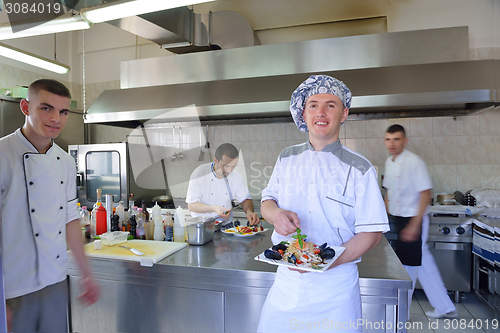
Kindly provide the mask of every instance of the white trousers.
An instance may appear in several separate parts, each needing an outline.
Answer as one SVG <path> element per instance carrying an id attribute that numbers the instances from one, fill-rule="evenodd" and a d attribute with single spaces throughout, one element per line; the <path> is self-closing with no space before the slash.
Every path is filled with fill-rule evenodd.
<path id="1" fill-rule="evenodd" d="M 456 310 L 456 308 L 449 296 L 446 289 L 440 273 L 433 256 L 428 247 L 427 243 L 429 228 L 429 215 L 425 215 L 423 219 L 422 230 L 422 264 L 418 272 L 418 279 L 432 307 L 436 309 L 441 313 L 448 313 Z"/>

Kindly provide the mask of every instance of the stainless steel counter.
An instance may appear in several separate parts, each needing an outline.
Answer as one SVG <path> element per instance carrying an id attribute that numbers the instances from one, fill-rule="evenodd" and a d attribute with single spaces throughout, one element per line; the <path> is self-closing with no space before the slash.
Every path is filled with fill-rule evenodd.
<path id="1" fill-rule="evenodd" d="M 238 237 L 217 232 L 214 241 L 201 246 L 190 246 L 173 254 L 151 267 L 142 267 L 136 262 L 100 259 L 91 258 L 92 270 L 102 286 L 102 298 L 93 306 L 85 308 L 77 300 L 79 272 L 75 263 L 70 259 L 69 269 L 71 296 L 71 322 L 73 331 L 84 332 L 177 332 L 183 331 L 242 332 L 242 327 L 248 332 L 255 332 L 262 305 L 274 280 L 276 266 L 256 261 L 252 259 L 271 245 L 270 237 L 273 227 L 264 222 L 267 232 L 249 237 Z M 405 324 L 407 312 L 407 291 L 411 285 L 411 280 L 386 240 L 382 238 L 381 244 L 364 255 L 359 267 L 364 319 L 372 323 L 389 322 L 395 327 L 398 320 Z M 368 332 L 387 331 L 373 328 Z M 393 333 L 397 330 L 386 330 Z M 404 332 L 404 328 L 396 331 Z"/>

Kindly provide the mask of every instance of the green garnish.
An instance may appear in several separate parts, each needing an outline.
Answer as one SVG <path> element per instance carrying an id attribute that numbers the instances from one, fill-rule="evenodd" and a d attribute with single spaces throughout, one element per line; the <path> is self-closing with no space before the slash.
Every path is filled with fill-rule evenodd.
<path id="1" fill-rule="evenodd" d="M 95 238 L 93 239 L 99 240 L 100 238 L 101 237 L 97 235 L 93 237 Z"/>
<path id="2" fill-rule="evenodd" d="M 302 235 L 301 233 L 301 229 L 297 227 L 296 230 L 297 235 L 292 236 L 292 238 L 297 239 L 300 247 L 302 250 L 304 247 L 304 240 L 306 239 L 307 235 Z"/>
<path id="3" fill-rule="evenodd" d="M 127 236 L 127 240 L 131 240 L 134 239 L 134 236 L 130 234 Z"/>

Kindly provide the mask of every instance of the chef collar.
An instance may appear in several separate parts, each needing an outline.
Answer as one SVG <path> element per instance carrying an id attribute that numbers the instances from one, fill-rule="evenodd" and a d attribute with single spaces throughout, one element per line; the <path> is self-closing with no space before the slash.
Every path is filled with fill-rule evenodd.
<path id="1" fill-rule="evenodd" d="M 20 140 L 30 149 L 31 149 L 31 152 L 36 153 L 40 153 L 36 147 L 29 141 L 21 130 L 21 128 L 18 128 L 15 133 Z M 52 147 L 54 143 L 52 139 L 51 141 L 51 145 L 50 146 L 45 153 L 46 154 L 50 152 Z"/>
<path id="2" fill-rule="evenodd" d="M 333 152 L 341 148 L 342 146 L 342 145 L 339 139 L 334 142 L 326 145 L 326 146 L 323 147 L 322 152 Z M 313 147 L 309 141 L 308 140 L 307 145 L 308 150 L 315 151 L 314 147 Z"/>

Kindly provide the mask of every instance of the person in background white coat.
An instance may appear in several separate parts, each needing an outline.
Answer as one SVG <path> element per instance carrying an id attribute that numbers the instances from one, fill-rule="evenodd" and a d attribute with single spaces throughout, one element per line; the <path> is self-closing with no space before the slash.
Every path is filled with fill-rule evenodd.
<path id="1" fill-rule="evenodd" d="M 68 118 L 71 99 L 70 91 L 58 81 L 47 79 L 34 81 L 28 88 L 27 98 L 21 101 L 20 107 L 26 119 L 23 127 L 0 139 L 0 156 L 2 220 L 2 238 L 7 321 L 9 331 L 22 332 L 64 332 L 68 331 L 66 314 L 68 298 L 68 288 L 66 279 L 67 261 L 67 245 L 71 250 L 73 255 L 82 272 L 81 284 L 82 290 L 81 298 L 87 305 L 98 301 L 101 289 L 92 277 L 83 249 L 83 241 L 77 209 L 76 188 L 76 171 L 74 159 L 53 142 L 65 126 Z"/>
<path id="2" fill-rule="evenodd" d="M 360 324 L 361 314 L 361 301 L 357 265 L 362 255 L 379 243 L 382 232 L 388 231 L 389 227 L 383 201 L 378 184 L 375 168 L 365 158 L 343 146 L 339 139 L 340 126 L 347 118 L 352 97 L 350 91 L 343 82 L 325 75 L 313 75 L 301 84 L 292 95 L 290 109 L 293 118 L 300 131 L 309 132 L 309 142 L 286 148 L 281 152 L 268 185 L 262 192 L 261 214 L 274 228 L 271 239 L 274 244 L 286 239 L 290 240 L 298 227 L 307 235 L 307 240 L 319 244 L 327 243 L 332 246 L 341 246 L 346 249 L 326 272 L 320 273 L 305 272 L 280 266 L 261 312 L 258 332 L 295 332 L 302 328 L 306 330 L 339 330 L 345 332 L 361 332 L 364 326 Z"/>
<path id="3" fill-rule="evenodd" d="M 247 186 L 242 176 L 238 172 L 233 172 L 239 160 L 239 153 L 236 147 L 229 143 L 223 143 L 216 150 L 213 163 L 208 163 L 201 165 L 194 170 L 190 178 L 186 199 L 186 201 L 193 217 L 204 215 L 205 216 L 217 216 L 224 220 L 232 220 L 232 202 L 234 198 L 239 201 L 246 216 L 251 225 L 257 225 L 260 221 L 259 217 L 254 211 L 254 206 Z"/>
<path id="4" fill-rule="evenodd" d="M 387 210 L 392 219 L 399 221 L 406 220 L 406 224 L 399 227 L 399 238 L 396 242 L 395 249 L 406 269 L 412 279 L 414 288 L 418 278 L 430 303 L 436 309 L 425 313 L 429 318 L 440 318 L 445 317 L 454 318 L 458 316 L 456 309 L 448 294 L 435 261 L 427 245 L 429 222 L 428 210 L 432 195 L 432 184 L 424 161 L 415 154 L 405 149 L 408 140 L 402 125 L 394 124 L 387 129 L 384 141 L 390 155 L 386 162 L 383 186 L 387 190 L 385 198 Z M 412 260 L 416 260 L 415 256 L 418 256 L 419 265 L 413 265 Z M 413 289 L 409 293 L 409 304 L 411 304 Z"/>

